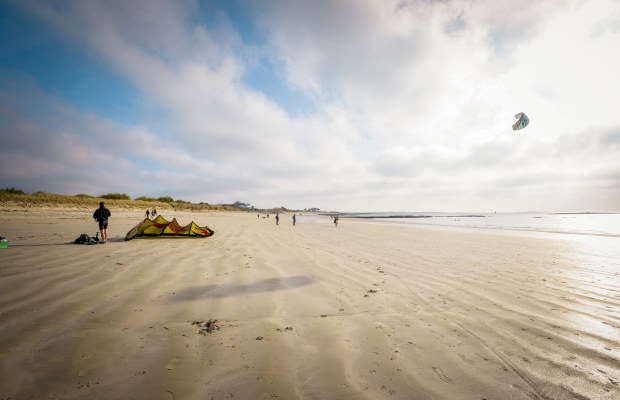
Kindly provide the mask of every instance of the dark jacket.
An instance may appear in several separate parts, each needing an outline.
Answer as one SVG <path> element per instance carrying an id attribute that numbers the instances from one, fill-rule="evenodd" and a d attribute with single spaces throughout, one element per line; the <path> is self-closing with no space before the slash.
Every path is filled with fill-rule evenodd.
<path id="1" fill-rule="evenodd" d="M 106 221 L 111 215 L 111 213 L 109 209 L 105 207 L 100 207 L 94 212 L 93 217 L 93 218 L 99 222 L 104 221 Z"/>

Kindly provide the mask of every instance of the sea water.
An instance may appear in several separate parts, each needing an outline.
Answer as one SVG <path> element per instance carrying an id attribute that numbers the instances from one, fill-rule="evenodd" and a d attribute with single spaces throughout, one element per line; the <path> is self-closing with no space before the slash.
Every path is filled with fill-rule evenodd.
<path id="1" fill-rule="evenodd" d="M 387 221 L 411 224 L 421 224 L 470 228 L 484 228 L 549 232 L 620 237 L 620 213 L 541 213 L 535 212 L 513 213 L 441 213 L 437 212 L 417 213 L 397 213 L 384 212 L 380 213 L 342 213 L 340 217 L 365 218 L 380 221 Z"/>

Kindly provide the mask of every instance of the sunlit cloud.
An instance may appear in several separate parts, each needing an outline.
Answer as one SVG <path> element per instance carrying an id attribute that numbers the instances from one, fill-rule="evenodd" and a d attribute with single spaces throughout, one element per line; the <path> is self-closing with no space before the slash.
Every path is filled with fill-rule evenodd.
<path id="1" fill-rule="evenodd" d="M 267 0 L 242 4 L 253 25 L 241 25 L 231 9 L 206 13 L 206 3 L 157 1 L 139 2 L 24 1 L 11 4 L 14 12 L 54 33 L 47 41 L 78 53 L 135 89 L 140 96 L 129 111 L 135 117 L 131 123 L 107 110 L 88 109 L 66 97 L 59 82 L 27 74 L 0 58 L 1 138 L 5 147 L 0 178 L 5 185 L 68 193 L 121 191 L 133 195 L 169 195 L 187 200 L 214 202 L 248 201 L 260 207 L 280 206 L 351 210 L 551 210 L 616 209 L 620 203 L 618 145 L 620 118 L 615 111 L 620 91 L 620 54 L 620 6 L 612 0 L 531 2 L 459 1 L 350 1 L 278 2 Z M 512 132 L 513 115 L 522 110 L 530 116 L 531 125 L 519 132 Z M 258 68 L 268 68 L 268 80 L 254 86 L 247 78 Z M 276 90 L 289 92 L 290 96 L 274 96 Z M 286 102 L 304 99 L 295 106 Z"/>

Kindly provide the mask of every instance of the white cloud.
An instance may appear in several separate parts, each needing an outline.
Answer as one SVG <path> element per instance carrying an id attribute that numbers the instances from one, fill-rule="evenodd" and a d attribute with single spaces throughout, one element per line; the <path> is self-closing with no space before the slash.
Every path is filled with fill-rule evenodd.
<path id="1" fill-rule="evenodd" d="M 620 123 L 616 110 L 620 88 L 620 53 L 620 13 L 618 3 L 611 0 L 505 1 L 332 1 L 250 2 L 267 44 L 259 50 L 245 43 L 224 15 L 208 26 L 197 17 L 198 5 L 191 1 L 178 3 L 163 1 L 124 3 L 67 1 L 60 7 L 44 1 L 30 1 L 20 5 L 86 48 L 136 87 L 147 100 L 158 104 L 164 110 L 165 130 L 151 125 L 128 126 L 90 114 L 80 114 L 64 103 L 60 123 L 44 124 L 23 111 L 10 127 L 32 134 L 44 125 L 51 136 L 39 138 L 54 151 L 12 137 L 11 147 L 56 166 L 61 156 L 73 166 L 86 156 L 101 167 L 111 163 L 110 175 L 131 167 L 137 170 L 119 183 L 148 192 L 150 182 L 184 199 L 213 202 L 243 200 L 262 206 L 282 205 L 357 210 L 469 210 L 576 209 L 612 209 L 619 205 L 617 133 Z M 269 57 L 292 90 L 299 90 L 317 103 L 315 113 L 292 116 L 262 93 L 245 86 L 242 78 L 261 56 Z M 521 110 L 531 117 L 530 127 L 513 134 L 513 115 Z M 60 102 L 38 91 L 35 98 L 51 108 Z M 63 135 L 64 150 L 56 147 L 51 135 Z M 106 152 L 95 147 L 97 139 L 112 143 Z"/>

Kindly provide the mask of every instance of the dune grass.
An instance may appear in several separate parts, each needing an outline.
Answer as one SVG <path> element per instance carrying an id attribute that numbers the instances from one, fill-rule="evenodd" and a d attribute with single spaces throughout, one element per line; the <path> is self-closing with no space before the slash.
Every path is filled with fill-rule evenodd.
<path id="1" fill-rule="evenodd" d="M 158 199 L 138 200 L 140 199 L 132 200 L 127 196 L 115 194 L 105 195 L 98 197 L 83 194 L 73 195 L 64 195 L 42 192 L 36 192 L 31 194 L 12 188 L 0 189 L 0 206 L 7 207 L 16 207 L 21 208 L 38 207 L 92 209 L 99 206 L 99 202 L 104 201 L 107 207 L 112 207 L 118 209 L 142 209 L 173 210 L 196 211 L 235 211 L 248 212 L 249 209 L 242 208 L 225 205 L 195 204 L 181 200 L 173 200 L 169 196 L 164 199 L 172 201 L 159 201 Z"/>

